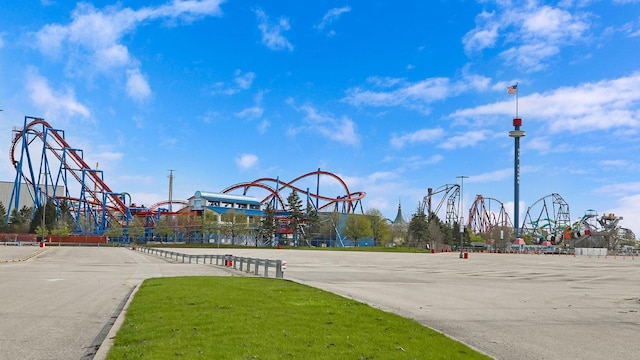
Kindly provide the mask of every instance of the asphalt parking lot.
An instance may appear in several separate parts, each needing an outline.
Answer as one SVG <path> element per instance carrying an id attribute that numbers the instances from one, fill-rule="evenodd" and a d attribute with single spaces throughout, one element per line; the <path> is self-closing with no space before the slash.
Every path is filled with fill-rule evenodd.
<path id="1" fill-rule="evenodd" d="M 637 359 L 640 348 L 637 338 L 640 328 L 640 259 L 617 257 L 585 257 L 538 255 L 470 254 L 469 259 L 460 259 L 457 253 L 423 254 L 254 249 L 180 249 L 175 251 L 196 254 L 221 254 L 230 252 L 234 255 L 287 260 L 285 278 L 359 300 L 378 308 L 408 317 L 457 339 L 497 359 Z M 122 248 L 51 248 L 25 261 L 7 262 L 2 259 L 30 256 L 0 247 L 1 315 L 3 320 L 0 325 L 0 359 L 92 359 L 133 288 L 149 277 L 185 275 L 234 275 L 233 271 L 209 265 L 173 263 L 161 258 Z"/>

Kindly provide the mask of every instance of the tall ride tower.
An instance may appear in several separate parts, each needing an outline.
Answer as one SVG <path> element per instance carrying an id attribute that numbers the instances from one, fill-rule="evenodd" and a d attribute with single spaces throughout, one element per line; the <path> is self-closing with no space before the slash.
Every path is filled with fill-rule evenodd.
<path id="1" fill-rule="evenodd" d="M 509 131 L 509 136 L 514 138 L 514 215 L 514 225 L 516 238 L 520 236 L 519 223 L 519 196 L 520 174 L 520 138 L 526 136 L 525 132 L 519 129 L 522 125 L 522 120 L 518 115 L 518 93 L 517 82 L 516 84 L 508 87 L 508 94 L 516 94 L 516 117 L 513 118 L 513 122 L 514 130 Z"/>

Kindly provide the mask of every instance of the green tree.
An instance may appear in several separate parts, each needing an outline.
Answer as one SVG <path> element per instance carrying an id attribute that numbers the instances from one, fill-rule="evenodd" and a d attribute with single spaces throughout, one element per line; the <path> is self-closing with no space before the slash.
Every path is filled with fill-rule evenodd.
<path id="1" fill-rule="evenodd" d="M 34 233 L 36 234 L 38 238 L 44 241 L 48 235 L 49 233 L 46 227 L 38 226 L 34 229 Z"/>
<path id="2" fill-rule="evenodd" d="M 71 232 L 68 225 L 65 223 L 56 223 L 58 224 L 50 233 L 54 235 L 61 236 L 68 236 Z"/>
<path id="3" fill-rule="evenodd" d="M 107 229 L 105 230 L 104 235 L 105 235 L 111 239 L 117 239 L 121 238 L 124 234 L 123 227 L 118 223 L 114 221 L 112 221 L 109 225 Z"/>
<path id="4" fill-rule="evenodd" d="M 413 215 L 408 227 L 408 232 L 410 241 L 408 245 L 418 247 L 424 245 L 429 239 L 428 223 L 426 215 L 421 207 L 418 207 L 417 211 Z"/>
<path id="5" fill-rule="evenodd" d="M 347 217 L 344 229 L 344 235 L 349 239 L 353 239 L 355 246 L 358 246 L 358 240 L 363 238 L 372 236 L 372 229 L 371 222 L 368 216 L 355 214 L 348 214 Z"/>
<path id="6" fill-rule="evenodd" d="M 208 209 L 205 209 L 202 216 L 202 229 L 205 240 L 206 238 L 208 243 L 212 237 L 215 233 L 217 237 L 220 227 L 221 229 L 217 214 L 212 211 Z"/>
<path id="7" fill-rule="evenodd" d="M 221 215 L 222 221 L 222 229 L 225 234 L 231 237 L 232 244 L 235 244 L 237 236 L 245 233 L 246 226 L 245 215 L 236 212 L 233 208 L 226 213 Z"/>
<path id="8" fill-rule="evenodd" d="M 144 234 L 144 226 L 143 219 L 139 217 L 133 216 L 129 221 L 127 228 L 127 233 L 130 242 L 135 243 L 141 240 Z"/>
<path id="9" fill-rule="evenodd" d="M 290 225 L 293 235 L 294 246 L 298 246 L 298 226 L 301 222 L 304 216 L 302 209 L 302 201 L 294 189 L 287 198 L 288 210 L 291 214 L 289 216 L 291 220 Z"/>
<path id="10" fill-rule="evenodd" d="M 181 233 L 185 235 L 187 242 L 192 242 L 199 231 L 201 231 L 202 225 L 200 220 L 196 216 L 189 213 L 190 214 L 181 214 L 176 216 L 178 228 Z"/>
<path id="11" fill-rule="evenodd" d="M 320 230 L 320 218 L 317 211 L 311 202 L 312 201 L 307 201 L 307 206 L 305 212 L 305 229 L 304 238 L 307 243 L 307 245 L 311 245 L 310 241 L 315 237 L 318 237 Z"/>
<path id="12" fill-rule="evenodd" d="M 62 227 L 65 223 L 68 229 L 73 230 L 75 229 L 75 222 L 72 215 L 69 202 L 64 198 L 59 205 L 59 213 L 57 219 L 57 227 Z"/>
<path id="13" fill-rule="evenodd" d="M 435 249 L 437 244 L 446 244 L 446 230 L 449 227 L 441 221 L 439 217 L 435 213 L 431 213 L 428 217 L 428 231 L 427 238 L 429 242 L 431 249 Z"/>
<path id="14" fill-rule="evenodd" d="M 0 232 L 4 232 L 8 231 L 8 224 L 6 224 L 7 216 L 7 212 L 5 207 L 3 203 L 1 201 L 0 204 Z"/>
<path id="15" fill-rule="evenodd" d="M 366 213 L 371 223 L 372 235 L 373 240 L 375 245 L 380 245 L 384 246 L 392 240 L 392 233 L 390 225 L 380 211 L 376 209 L 369 209 Z"/>
<path id="16" fill-rule="evenodd" d="M 266 207 L 264 211 L 264 215 L 261 221 L 260 227 L 259 231 L 265 241 L 267 240 L 271 241 L 274 237 L 276 233 L 277 227 L 275 215 L 275 211 L 269 202 Z"/>
<path id="17" fill-rule="evenodd" d="M 173 228 L 169 216 L 161 216 L 159 220 L 157 220 L 153 229 L 153 235 L 158 237 L 162 240 L 168 241 L 168 237 L 172 236 L 176 233 Z"/>
<path id="18" fill-rule="evenodd" d="M 10 218 L 9 221 L 9 230 L 13 232 L 19 233 L 20 232 L 20 227 L 22 224 L 22 220 L 20 214 L 18 210 L 14 208 L 11 212 Z"/>
<path id="19" fill-rule="evenodd" d="M 43 207 L 41 206 L 37 207 L 35 211 L 34 215 L 30 223 L 29 232 L 33 233 L 36 232 L 36 228 L 44 226 L 49 234 L 53 229 L 54 229 L 57 221 L 57 214 L 55 204 L 51 201 L 46 201 L 44 208 L 44 217 L 43 214 Z M 42 233 L 41 230 L 36 233 Z"/>

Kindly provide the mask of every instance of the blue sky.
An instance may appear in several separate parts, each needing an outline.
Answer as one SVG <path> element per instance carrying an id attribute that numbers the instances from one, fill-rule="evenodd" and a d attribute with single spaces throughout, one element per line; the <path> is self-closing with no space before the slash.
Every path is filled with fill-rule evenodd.
<path id="1" fill-rule="evenodd" d="M 464 202 L 468 209 L 477 194 L 502 201 L 513 214 L 513 139 L 508 136 L 515 113 L 515 96 L 507 94 L 506 87 L 518 83 L 519 112 L 527 135 L 521 140 L 521 220 L 529 206 L 551 193 L 558 193 L 569 203 L 572 219 L 578 219 L 588 209 L 625 216 L 621 224 L 640 235 L 640 142 L 640 0 L 491 1 L 233 1 L 93 1 L 78 3 L 50 0 L 0 3 L 0 136 L 0 142 L 9 152 L 13 127 L 21 126 L 25 115 L 40 117 L 64 131 L 71 146 L 83 149 L 88 164 L 98 163 L 111 190 L 131 193 L 134 203 L 148 205 L 168 198 L 168 169 L 175 170 L 173 199 L 186 199 L 198 190 L 219 191 L 231 185 L 264 177 L 279 177 L 283 182 L 319 168 L 340 175 L 353 191 L 365 191 L 364 209 L 376 208 L 392 219 L 401 200 L 407 220 L 428 189 L 456 182 L 457 176 L 465 175 Z M 0 158 L 0 180 L 12 181 L 15 173 L 7 155 Z M 320 191 L 326 195 L 344 195 L 329 181 Z"/>

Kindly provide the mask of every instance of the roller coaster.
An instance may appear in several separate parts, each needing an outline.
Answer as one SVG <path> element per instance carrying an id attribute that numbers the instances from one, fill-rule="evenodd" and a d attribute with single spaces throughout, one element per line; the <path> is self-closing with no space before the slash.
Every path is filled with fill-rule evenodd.
<path id="1" fill-rule="evenodd" d="M 318 212 L 327 212 L 354 213 L 359 209 L 363 213 L 362 200 L 366 194 L 365 192 L 351 192 L 346 183 L 336 174 L 319 169 L 316 171 L 310 172 L 297 177 L 290 181 L 284 182 L 277 178 L 260 178 L 250 182 L 239 183 L 225 188 L 221 193 L 233 194 L 239 192 L 243 195 L 248 195 L 249 191 L 260 191 L 264 193 L 261 202 L 264 204 L 270 204 L 272 208 L 277 211 L 286 207 L 286 202 L 283 197 L 283 191 L 295 191 L 301 195 L 306 195 L 306 204 Z M 320 194 L 320 185 L 327 182 L 321 181 L 321 176 L 326 178 L 338 184 L 342 194 L 335 197 L 329 197 Z M 305 182 L 309 185 L 315 185 L 315 192 L 310 191 L 310 187 L 303 188 L 299 183 Z M 312 181 L 315 177 L 315 183 Z"/>
<path id="2" fill-rule="evenodd" d="M 72 233 L 95 234 L 102 234 L 111 226 L 119 225 L 126 228 L 134 217 L 144 218 L 144 225 L 151 228 L 162 215 L 175 215 L 184 213 L 190 204 L 186 201 L 180 200 L 164 201 L 154 204 L 148 208 L 136 206 L 127 192 L 115 192 L 107 185 L 101 170 L 91 168 L 85 160 L 83 150 L 71 146 L 67 141 L 63 130 L 54 128 L 45 119 L 26 116 L 22 128 L 14 128 L 11 146 L 9 153 L 11 164 L 17 169 L 5 223 L 9 222 L 12 210 L 20 211 L 20 196 L 28 196 L 34 206 L 33 211 L 51 201 L 56 205 L 56 211 L 60 213 L 61 205 L 66 204 L 74 221 L 75 226 Z M 265 190 L 266 194 L 262 200 L 262 204 L 271 204 L 274 209 L 285 209 L 286 203 L 283 199 L 283 191 L 294 191 L 307 196 L 307 205 L 313 207 L 317 211 L 334 211 L 344 213 L 352 213 L 359 209 L 362 213 L 362 199 L 367 195 L 363 192 L 351 192 L 345 182 L 338 175 L 318 169 L 317 171 L 307 173 L 287 182 L 280 181 L 279 178 L 262 178 L 246 183 L 241 183 L 227 187 L 223 192 L 229 194 L 239 191 L 246 195 L 248 191 Z M 324 184 L 332 182 L 338 185 L 338 190 L 341 194 L 335 197 L 320 195 L 321 176 Z M 315 192 L 303 187 L 303 183 L 315 178 Z M 172 205 L 178 205 L 182 208 L 177 211 L 172 211 Z"/>
<path id="3" fill-rule="evenodd" d="M 619 226 L 619 222 L 623 218 L 610 213 L 599 216 L 594 210 L 588 210 L 582 218 L 572 224 L 568 203 L 556 192 L 539 199 L 528 208 L 522 224 L 518 229 L 521 236 L 530 238 L 533 244 L 539 244 L 560 245 L 574 247 L 605 247 L 612 249 L 619 245 L 620 239 L 635 239 L 635 234 L 630 230 Z M 492 232 L 497 229 L 512 229 L 514 226 L 502 202 L 493 198 L 477 195 L 467 213 L 467 221 L 464 225 L 475 234 L 483 233 L 495 236 Z M 446 202 L 443 222 L 452 226 L 459 221 L 459 214 L 467 211 L 459 212 L 460 206 L 460 186 L 456 184 L 446 184 L 434 190 L 430 187 L 421 204 L 421 209 L 426 212 L 435 214 L 442 218 L 443 207 Z M 432 205 L 439 196 L 440 201 Z"/>
<path id="4" fill-rule="evenodd" d="M 6 219 L 7 223 L 12 209 L 18 210 L 20 196 L 29 195 L 35 207 L 41 207 L 48 201 L 54 201 L 58 212 L 63 201 L 67 203 L 76 226 L 73 232 L 80 233 L 102 233 L 111 224 L 127 225 L 132 216 L 126 201 L 131 202 L 130 195 L 125 192 L 115 192 L 105 183 L 102 170 L 93 169 L 85 162 L 83 150 L 71 147 L 67 141 L 63 130 L 54 128 L 42 118 L 25 117 L 23 128 L 13 130 L 14 134 L 9 155 L 11 162 L 16 170 L 16 176 Z M 21 194 L 22 184 L 26 184 L 27 194 Z M 62 189 L 62 194 L 57 193 L 57 189 Z"/>

